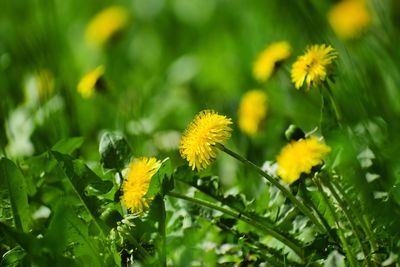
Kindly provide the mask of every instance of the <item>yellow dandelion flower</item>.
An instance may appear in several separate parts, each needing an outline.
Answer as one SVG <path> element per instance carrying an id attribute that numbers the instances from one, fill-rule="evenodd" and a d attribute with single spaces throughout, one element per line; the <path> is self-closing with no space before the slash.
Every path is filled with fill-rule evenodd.
<path id="1" fill-rule="evenodd" d="M 193 170 L 196 168 L 199 170 L 207 167 L 217 157 L 217 149 L 216 144 L 223 144 L 231 135 L 232 129 L 228 126 L 233 123 L 230 118 L 218 114 L 214 111 L 210 110 L 204 110 L 197 114 L 193 121 L 189 125 L 183 134 L 180 145 L 180 153 L 182 157 L 188 161 Z"/>
<path id="2" fill-rule="evenodd" d="M 307 49 L 304 55 L 298 57 L 295 63 L 292 65 L 291 76 L 292 81 L 295 85 L 296 89 L 300 89 L 303 85 L 305 81 L 308 89 L 313 84 L 317 84 L 325 80 L 330 66 L 337 57 L 335 49 L 328 45 L 323 44 L 321 45 L 313 45 Z"/>
<path id="3" fill-rule="evenodd" d="M 151 158 L 144 157 L 142 158 L 133 160 L 129 165 L 127 174 L 123 182 L 122 187 L 123 194 L 122 195 L 121 200 L 124 206 L 132 212 L 135 213 L 139 213 L 146 209 L 150 205 L 151 199 L 144 197 L 148 191 L 151 179 L 153 175 L 157 172 L 161 165 L 160 161 L 153 157 Z"/>
<path id="4" fill-rule="evenodd" d="M 290 57 L 291 53 L 291 47 L 289 43 L 285 41 L 277 42 L 270 45 L 263 50 L 258 56 L 253 66 L 253 77 L 260 82 L 264 82 L 268 80 L 272 74 L 277 63 L 278 63 Z"/>
<path id="5" fill-rule="evenodd" d="M 361 0 L 343 0 L 332 7 L 328 14 L 328 20 L 333 30 L 338 37 L 342 39 L 349 39 L 357 37 L 370 23 L 370 16 L 368 10 L 366 6 L 365 1 Z"/>
<path id="6" fill-rule="evenodd" d="M 96 85 L 104 73 L 105 69 L 104 65 L 100 65 L 83 76 L 78 85 L 77 90 L 81 95 L 82 97 L 86 98 L 90 98 L 94 93 L 96 89 Z"/>
<path id="7" fill-rule="evenodd" d="M 256 134 L 258 131 L 262 121 L 266 118 L 267 112 L 267 95 L 261 90 L 251 90 L 243 95 L 240 104 L 238 113 L 239 121 L 239 126 L 242 131 L 247 134 L 252 135 Z"/>
<path id="8" fill-rule="evenodd" d="M 309 174 L 313 167 L 317 166 L 323 163 L 323 159 L 330 151 L 330 147 L 322 143 L 315 137 L 309 137 L 311 138 L 302 139 L 295 141 L 293 141 L 284 147 L 281 151 L 277 158 L 277 162 L 278 166 L 277 174 L 282 178 L 282 180 L 288 184 L 291 184 L 300 178 L 300 175 L 303 173 Z"/>
<path id="9" fill-rule="evenodd" d="M 89 43 L 95 45 L 100 46 L 107 42 L 113 35 L 122 29 L 127 25 L 129 17 L 128 11 L 125 7 L 119 6 L 111 6 L 106 8 L 95 15 L 89 23 L 86 29 L 86 38 Z"/>

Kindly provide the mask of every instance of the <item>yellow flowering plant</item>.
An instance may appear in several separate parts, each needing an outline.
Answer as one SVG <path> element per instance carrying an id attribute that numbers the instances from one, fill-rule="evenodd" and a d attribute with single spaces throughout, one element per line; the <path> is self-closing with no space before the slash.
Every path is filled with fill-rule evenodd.
<path id="1" fill-rule="evenodd" d="M 91 19 L 86 28 L 85 36 L 87 41 L 91 44 L 97 46 L 102 46 L 108 41 L 117 33 L 127 26 L 129 18 L 129 14 L 127 9 L 122 6 L 111 6 L 102 10 Z"/>
<path id="2" fill-rule="evenodd" d="M 329 75 L 335 59 L 337 58 L 337 53 L 334 48 L 329 45 L 321 44 L 323 45 L 313 45 L 307 48 L 305 53 L 301 57 L 300 55 L 292 66 L 291 77 L 296 89 L 300 89 L 305 83 L 308 89 L 314 85 L 318 85 L 326 81 Z"/>
<path id="3" fill-rule="evenodd" d="M 100 80 L 104 74 L 105 70 L 105 69 L 104 65 L 101 65 L 85 74 L 81 79 L 78 84 L 77 89 L 78 93 L 84 98 L 89 98 L 93 96 L 96 90 L 96 88 L 99 88 L 99 84 Z"/>
<path id="4" fill-rule="evenodd" d="M 315 137 L 307 137 L 309 138 L 292 141 L 283 148 L 280 153 L 277 157 L 277 161 L 278 167 L 277 173 L 286 184 L 291 184 L 298 180 L 302 174 L 310 174 L 313 167 L 317 166 L 322 164 L 324 156 L 330 152 L 330 148 L 326 145 L 322 143 Z"/>
<path id="5" fill-rule="evenodd" d="M 277 42 L 271 44 L 264 49 L 258 56 L 256 60 L 253 65 L 253 74 L 254 78 L 260 82 L 266 82 L 270 78 L 278 64 L 285 60 L 289 58 L 291 54 L 291 47 L 289 43 L 285 41 Z"/>
<path id="6" fill-rule="evenodd" d="M 371 21 L 371 17 L 367 7 L 367 4 L 365 0 L 344 0 L 335 4 L 331 9 L 328 14 L 328 20 L 333 30 L 338 37 L 342 39 L 353 39 L 359 37 L 364 30 L 370 25 Z"/>
<path id="7" fill-rule="evenodd" d="M 267 101 L 267 95 L 261 90 L 252 90 L 247 92 L 243 95 L 239 106 L 238 115 L 239 126 L 242 131 L 247 134 L 252 135 L 256 134 L 260 129 L 262 123 L 265 119 L 267 115 L 268 108 Z"/>
<path id="8" fill-rule="evenodd" d="M 193 0 L 80 1 L 3 1 L 0 10 L 0 266 L 118 266 L 262 266 L 371 267 L 400 265 L 400 174 L 400 143 L 398 139 L 400 112 L 400 50 L 396 47 L 400 36 L 400 1 L 396 0 L 232 1 Z"/>
<path id="9" fill-rule="evenodd" d="M 210 165 L 217 155 L 217 145 L 222 144 L 230 137 L 232 129 L 229 127 L 232 123 L 231 119 L 217 113 L 211 110 L 204 110 L 199 113 L 189 125 L 183 134 L 180 145 L 180 152 L 183 158 L 185 158 L 194 171 L 194 169 L 200 170 L 205 168 Z"/>
<path id="10" fill-rule="evenodd" d="M 121 199 L 123 205 L 133 213 L 138 213 L 142 212 L 149 207 L 149 203 L 151 202 L 151 198 L 146 198 L 145 196 L 149 188 L 152 176 L 157 172 L 161 165 L 161 162 L 155 158 L 141 158 L 137 159 L 134 159 L 129 165 L 126 175 L 122 184 L 122 189 L 123 193 Z"/>

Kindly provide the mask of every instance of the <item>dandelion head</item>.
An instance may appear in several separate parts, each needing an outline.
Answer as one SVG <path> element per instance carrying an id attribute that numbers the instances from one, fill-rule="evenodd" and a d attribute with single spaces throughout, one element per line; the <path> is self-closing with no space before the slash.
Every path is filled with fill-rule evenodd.
<path id="1" fill-rule="evenodd" d="M 80 81 L 77 88 L 78 93 L 80 93 L 82 97 L 86 98 L 90 98 L 94 93 L 96 89 L 96 85 L 104 73 L 106 68 L 102 65 L 100 65 L 83 76 Z"/>
<path id="2" fill-rule="evenodd" d="M 239 121 L 239 126 L 242 131 L 247 134 L 252 135 L 256 134 L 259 130 L 260 126 L 262 122 L 266 117 L 267 113 L 267 95 L 261 90 L 251 90 L 243 95 L 240 104 L 238 113 Z"/>
<path id="3" fill-rule="evenodd" d="M 101 46 L 107 42 L 113 35 L 122 29 L 127 25 L 129 16 L 128 12 L 126 8 L 121 6 L 110 6 L 101 11 L 93 17 L 87 26 L 85 35 L 88 42 L 96 46 Z"/>
<path id="4" fill-rule="evenodd" d="M 277 42 L 270 45 L 263 50 L 258 56 L 253 66 L 253 74 L 254 78 L 260 82 L 264 82 L 268 80 L 272 74 L 275 68 L 276 64 L 290 57 L 291 53 L 291 47 L 289 43 L 285 41 Z"/>
<path id="5" fill-rule="evenodd" d="M 277 173 L 286 184 L 291 184 L 299 179 L 302 173 L 308 174 L 311 173 L 312 168 L 319 165 L 323 163 L 323 159 L 330 151 L 330 147 L 322 143 L 315 137 L 309 137 L 311 138 L 301 139 L 291 142 L 283 148 L 277 158 L 278 169 Z"/>
<path id="6" fill-rule="evenodd" d="M 305 53 L 297 58 L 296 62 L 292 65 L 291 76 L 292 81 L 295 85 L 296 89 L 300 89 L 303 85 L 305 81 L 308 89 L 313 84 L 317 84 L 325 80 L 332 64 L 333 60 L 337 58 L 337 54 L 335 49 L 328 45 L 323 44 L 321 45 L 314 45 L 308 48 Z"/>
<path id="7" fill-rule="evenodd" d="M 197 114 L 193 121 L 189 125 L 182 136 L 180 144 L 180 153 L 182 157 L 188 161 L 193 170 L 196 168 L 198 170 L 206 168 L 216 158 L 218 149 L 215 145 L 219 144 L 223 144 L 231 135 L 232 130 L 229 125 L 232 124 L 231 119 L 225 116 L 217 114 L 215 111 L 209 110 L 204 110 Z"/>
<path id="8" fill-rule="evenodd" d="M 351 39 L 359 36 L 362 31 L 369 25 L 370 21 L 370 16 L 366 4 L 364 0 L 343 0 L 332 7 L 328 14 L 328 20 L 333 30 L 338 37 L 342 39 Z"/>
<path id="9" fill-rule="evenodd" d="M 143 211 L 148 207 L 151 202 L 151 198 L 146 198 L 145 196 L 149 188 L 150 182 L 153 175 L 157 172 L 161 165 L 160 161 L 153 157 L 151 158 L 145 157 L 133 160 L 129 165 L 127 173 L 125 178 L 122 184 L 122 191 L 123 191 L 121 199 L 123 205 L 133 213 L 139 213 Z"/>

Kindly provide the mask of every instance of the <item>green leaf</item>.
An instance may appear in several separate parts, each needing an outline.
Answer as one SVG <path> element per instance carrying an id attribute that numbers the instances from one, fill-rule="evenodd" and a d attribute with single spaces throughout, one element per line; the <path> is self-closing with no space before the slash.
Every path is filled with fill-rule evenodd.
<path id="1" fill-rule="evenodd" d="M 391 197 L 392 197 L 397 204 L 400 205 L 400 183 L 397 183 L 393 185 L 389 192 Z"/>
<path id="2" fill-rule="evenodd" d="M 320 125 L 322 136 L 323 134 L 326 138 L 328 137 L 330 133 L 337 131 L 339 127 L 339 123 L 337 118 L 336 113 L 335 107 L 331 97 L 328 92 L 329 88 L 323 88 L 321 91 L 321 95 L 322 103 L 321 112 Z"/>
<path id="3" fill-rule="evenodd" d="M 149 218 L 157 222 L 158 233 L 157 244 L 158 242 L 157 248 L 158 246 L 158 256 L 159 266 L 166 266 L 166 216 L 165 205 L 164 201 L 163 196 L 157 194 L 152 202 L 150 207 Z"/>
<path id="4" fill-rule="evenodd" d="M 115 208 L 106 208 L 102 213 L 100 217 L 110 228 L 112 228 L 116 227 L 118 222 L 122 220 L 123 218 L 120 212 Z"/>
<path id="5" fill-rule="evenodd" d="M 103 181 L 80 160 L 74 160 L 71 156 L 59 153 L 60 152 L 51 151 L 51 153 L 60 165 L 83 204 L 93 219 L 102 231 L 103 230 L 107 229 L 106 225 L 99 219 L 102 203 L 97 196 L 108 192 L 112 189 L 113 185 L 111 181 Z"/>
<path id="6" fill-rule="evenodd" d="M 323 196 L 321 192 L 317 190 L 317 188 L 313 186 L 301 186 L 299 189 L 301 194 L 300 194 L 307 205 L 315 207 L 316 211 L 323 217 L 330 226 L 334 225 L 334 219 L 332 214 L 329 208 L 324 200 Z"/>
<path id="7" fill-rule="evenodd" d="M 81 219 L 66 201 L 60 200 L 57 204 L 51 221 L 47 233 L 44 238 L 44 246 L 51 248 L 52 253 L 56 256 L 59 261 L 63 260 L 62 256 L 65 251 L 72 251 L 74 258 L 78 260 L 81 264 L 86 266 L 91 263 L 97 266 L 103 266 L 103 258 L 99 256 L 101 252 L 99 248 L 97 238 L 89 235 L 88 226 L 85 221 Z"/>
<path id="8" fill-rule="evenodd" d="M 59 152 L 65 154 L 71 154 L 77 149 L 81 147 L 84 141 L 83 137 L 73 137 L 75 138 L 70 138 L 61 140 L 54 145 L 51 150 Z"/>
<path id="9" fill-rule="evenodd" d="M 170 191 L 174 188 L 174 185 L 173 180 L 171 176 L 172 172 L 172 168 L 171 163 L 169 158 L 165 158 L 161 163 L 161 165 L 159 169 L 155 175 L 154 174 L 150 182 L 149 188 L 145 196 L 145 197 L 150 198 L 154 197 L 155 196 L 159 193 L 163 195 Z"/>
<path id="10" fill-rule="evenodd" d="M 11 255 L 3 255 L 3 259 L 0 266 L 71 266 L 78 266 L 71 258 L 65 258 L 63 250 L 61 254 L 57 252 L 52 244 L 46 243 L 46 238 L 38 238 L 30 233 L 24 233 L 7 225 L 0 222 L 0 236 L 8 237 L 8 239 L 13 240 L 14 243 L 8 245 L 15 245 L 16 242 L 20 247 L 15 247 L 12 251 Z M 4 265 L 8 261 L 17 262 L 21 263 L 18 265 Z M 22 260 L 26 260 L 25 264 L 21 264 Z M 58 234 L 57 239 L 57 244 L 60 240 Z M 4 258 L 7 256 L 7 259 Z"/>
<path id="11" fill-rule="evenodd" d="M 210 195 L 216 197 L 223 199 L 223 195 L 220 187 L 219 178 L 216 176 L 207 176 L 199 177 L 188 165 L 184 165 L 177 168 L 174 174 L 175 179 L 190 185 L 205 193 Z"/>
<path id="12" fill-rule="evenodd" d="M 227 195 L 221 202 L 225 204 L 225 203 L 231 207 L 237 210 L 244 211 L 246 208 L 246 202 L 245 197 L 243 194 L 240 194 L 236 195 Z"/>
<path id="13" fill-rule="evenodd" d="M 223 194 L 219 180 L 218 176 L 208 176 L 200 177 L 193 172 L 186 164 L 177 168 L 174 174 L 173 173 L 173 178 L 194 187 L 203 193 L 215 199 L 225 205 L 233 209 L 250 217 L 255 220 L 260 221 L 269 227 L 274 228 L 272 221 L 269 218 L 263 217 L 252 211 L 250 207 L 250 202 L 246 201 L 245 195 L 241 194 L 233 195 L 232 194 L 226 195 Z"/>
<path id="14" fill-rule="evenodd" d="M 4 253 L 3 257 L 2 255 L 1 266 L 21 266 L 21 262 L 24 257 L 26 254 L 26 253 L 21 247 L 18 246 Z"/>
<path id="15" fill-rule="evenodd" d="M 0 223 L 0 232 L 2 237 L 7 237 L 12 240 L 16 243 L 20 245 L 25 251 L 31 251 L 36 247 L 35 244 L 37 243 L 35 237 L 30 234 L 22 232 L 1 222 Z"/>
<path id="16" fill-rule="evenodd" d="M 129 145 L 123 135 L 117 133 L 105 132 L 101 138 L 99 149 L 101 160 L 100 160 L 102 164 L 105 169 L 114 169 L 119 170 L 123 169 L 129 159 L 131 154 L 131 150 Z"/>
<path id="17" fill-rule="evenodd" d="M 12 208 L 14 221 L 17 229 L 24 232 L 28 232 L 30 228 L 31 222 L 31 218 L 29 208 L 28 200 L 27 187 L 25 179 L 20 170 L 12 161 L 6 158 L 0 158 L 0 184 L 7 187 Z"/>
<path id="18" fill-rule="evenodd" d="M 344 256 L 340 254 L 335 250 L 336 251 L 331 252 L 328 257 L 324 265 L 324 267 L 345 267 L 346 265 L 345 266 Z"/>

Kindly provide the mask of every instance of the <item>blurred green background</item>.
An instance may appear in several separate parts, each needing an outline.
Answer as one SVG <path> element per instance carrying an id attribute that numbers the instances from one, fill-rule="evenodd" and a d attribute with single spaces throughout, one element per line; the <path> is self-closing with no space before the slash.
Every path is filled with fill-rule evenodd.
<path id="1" fill-rule="evenodd" d="M 4 1 L 1 5 L 0 42 L 1 84 L 1 124 L 4 125 L 12 110 L 22 105 L 31 106 L 30 118 L 37 117 L 40 110 L 45 118 L 39 124 L 36 119 L 31 137 L 35 153 L 40 153 L 60 139 L 70 136 L 86 136 L 87 147 L 96 145 L 100 131 L 104 129 L 123 131 L 129 135 L 138 154 L 153 154 L 162 150 L 153 139 L 170 131 L 181 131 L 199 110 L 210 108 L 236 119 L 239 99 L 245 91 L 256 88 L 265 89 L 269 97 L 270 110 L 267 121 L 259 138 L 243 141 L 239 134 L 234 134 L 234 142 L 238 146 L 249 142 L 257 144 L 273 143 L 256 156 L 264 159 L 273 157 L 283 141 L 282 134 L 288 123 L 295 123 L 308 132 L 318 124 L 320 106 L 318 92 L 299 92 L 293 89 L 288 74 L 291 64 L 307 45 L 318 43 L 330 43 L 339 51 L 338 78 L 334 90 L 349 123 L 353 123 L 376 116 L 384 116 L 394 120 L 400 112 L 397 87 L 399 52 L 395 45 L 398 41 L 399 5 L 396 1 L 369 1 L 372 22 L 366 34 L 357 40 L 343 42 L 334 37 L 325 17 L 335 1 L 288 1 L 283 4 L 278 1 L 186 1 L 182 0 L 90 1 Z M 91 18 L 102 9 L 115 4 L 125 7 L 129 13 L 129 21 L 126 27 L 101 48 L 92 47 L 85 42 L 85 29 Z M 293 56 L 266 84 L 258 84 L 251 76 L 252 65 L 258 53 L 268 44 L 280 40 L 286 40 L 293 46 Z M 80 79 L 86 72 L 101 64 L 106 66 L 105 81 L 108 89 L 89 99 L 82 99 L 75 89 Z M 53 92 L 35 103 L 27 91 L 32 90 L 32 78 L 43 70 L 47 71 L 54 84 Z M 45 103 L 54 96 L 59 96 L 60 107 L 52 107 Z M 3 127 L 1 133 L 1 146 L 5 147 L 9 142 Z M 94 157 L 89 147 L 84 153 L 90 159 Z"/>
<path id="2" fill-rule="evenodd" d="M 395 0 L 372 0 L 367 2 L 371 22 L 361 35 L 351 40 L 340 40 L 333 32 L 328 22 L 327 13 L 339 1 L 305 0 L 270 0 L 266 1 L 226 0 L 152 0 L 108 1 L 14 0 L 0 2 L 0 145 L 2 154 L 14 159 L 22 159 L 45 152 L 61 139 L 76 136 L 84 136 L 84 144 L 77 155 L 88 162 L 99 161 L 98 145 L 101 134 L 105 131 L 120 131 L 126 136 L 135 156 L 170 157 L 174 166 L 185 164 L 178 152 L 180 134 L 196 114 L 203 109 L 213 109 L 233 119 L 234 131 L 228 146 L 261 166 L 266 160 L 273 160 L 286 143 L 284 132 L 289 124 L 295 124 L 307 132 L 319 129 L 321 102 L 319 90 L 295 90 L 290 78 L 290 66 L 309 44 L 331 44 L 339 53 L 332 91 L 344 118 L 343 133 L 351 132 L 356 154 L 367 148 L 374 152 L 374 171 L 383 177 L 372 191 L 390 192 L 391 188 L 400 181 L 399 170 L 400 143 L 398 139 L 400 112 L 400 2 Z M 245 136 L 237 126 L 237 112 L 241 96 L 250 89 L 263 89 L 268 96 L 269 109 L 267 118 L 260 132 L 254 136 Z M 111 5 L 120 5 L 128 10 L 128 21 L 125 27 L 104 44 L 98 47 L 89 44 L 85 35 L 87 25 L 96 14 Z M 242 192 L 249 196 L 268 199 L 262 191 L 259 183 L 248 183 L 258 176 L 241 168 L 239 164 L 222 154 L 206 173 L 219 174 L 226 189 Z M 266 83 L 258 83 L 252 76 L 252 66 L 259 53 L 271 42 L 287 40 L 293 48 L 292 56 L 279 67 Z M 91 98 L 83 98 L 77 91 L 78 84 L 83 75 L 102 64 L 106 67 L 102 81 L 102 90 L 97 90 Z M 333 147 L 341 142 L 340 135 L 327 142 Z"/>

